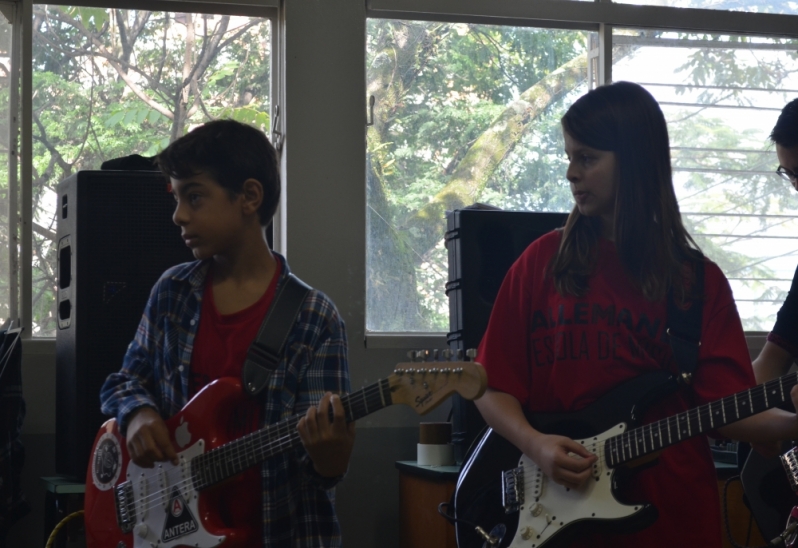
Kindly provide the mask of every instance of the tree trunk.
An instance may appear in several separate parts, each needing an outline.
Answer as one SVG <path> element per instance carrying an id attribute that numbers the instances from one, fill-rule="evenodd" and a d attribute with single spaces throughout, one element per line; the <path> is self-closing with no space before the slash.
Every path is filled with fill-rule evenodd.
<path id="1" fill-rule="evenodd" d="M 456 166 L 448 183 L 428 204 L 409 219 L 401 229 L 408 245 L 422 255 L 432 248 L 443 238 L 442 223 L 446 211 L 459 209 L 472 204 L 483 190 L 487 182 L 500 164 L 515 147 L 532 122 L 537 119 L 546 108 L 585 81 L 587 76 L 587 55 L 582 55 L 565 64 L 522 93 L 520 97 L 506 108 L 468 150 L 462 161 Z"/>

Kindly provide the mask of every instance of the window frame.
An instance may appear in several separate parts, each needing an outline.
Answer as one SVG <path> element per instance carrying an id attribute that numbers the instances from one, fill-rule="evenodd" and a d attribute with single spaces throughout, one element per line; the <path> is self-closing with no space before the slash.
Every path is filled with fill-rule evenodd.
<path id="1" fill-rule="evenodd" d="M 505 0 L 501 2 L 485 2 L 481 0 L 366 0 L 366 18 L 414 20 L 584 30 L 598 33 L 599 47 L 589 53 L 591 58 L 598 57 L 595 81 L 602 84 L 612 81 L 612 27 L 644 28 L 774 37 L 798 39 L 798 12 L 793 15 L 714 10 L 710 9 L 618 4 L 608 0 L 581 1 L 573 0 Z M 367 349 L 408 348 L 448 348 L 446 333 L 384 332 L 366 330 L 364 324 L 364 344 Z M 752 332 L 745 333 L 754 357 L 764 345 L 766 332 Z M 594 68 L 591 62 L 589 68 L 589 79 Z M 366 239 L 365 225 L 362 238 Z M 363 317 L 367 314 L 364 303 Z"/>
<path id="2" fill-rule="evenodd" d="M 15 3 L 14 45 L 20 47 L 14 59 L 20 64 L 12 67 L 12 73 L 18 80 L 18 117 L 11 116 L 14 122 L 19 121 L 19 178 L 15 187 L 18 194 L 18 205 L 12 210 L 13 200 L 9 205 L 10 216 L 17 211 L 15 228 L 10 217 L 10 233 L 16 233 L 19 239 L 18 246 L 9 245 L 10 267 L 17 269 L 17 275 L 12 271 L 10 283 L 12 310 L 22 326 L 27 327 L 22 334 L 23 340 L 44 341 L 54 341 L 56 337 L 33 336 L 32 327 L 33 249 L 32 138 L 32 58 L 32 33 L 33 5 L 40 3 L 54 5 L 92 7 L 117 9 L 121 6 L 113 6 L 111 0 L 90 0 L 42 2 L 23 0 Z M 270 106 L 272 113 L 272 136 L 284 133 L 284 117 L 275 116 L 283 103 L 282 82 L 283 69 L 281 59 L 280 0 L 217 0 L 212 2 L 207 0 L 128 0 L 121 9 L 201 13 L 260 17 L 271 21 L 272 76 L 270 90 Z M 279 244 L 285 241 L 284 233 L 280 232 L 284 210 L 281 205 L 275 216 L 275 247 L 280 250 Z M 18 169 L 13 166 L 13 176 Z"/>

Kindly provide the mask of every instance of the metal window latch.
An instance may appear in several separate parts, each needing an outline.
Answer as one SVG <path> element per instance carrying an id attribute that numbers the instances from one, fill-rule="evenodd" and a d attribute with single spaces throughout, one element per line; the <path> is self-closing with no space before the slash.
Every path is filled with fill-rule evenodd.
<path id="1" fill-rule="evenodd" d="M 367 116 L 366 126 L 369 127 L 374 125 L 374 108 L 376 100 L 375 96 L 371 95 L 369 98 L 369 107 L 368 111 Z"/>
<path id="2" fill-rule="evenodd" d="M 284 135 L 278 130 L 279 126 L 280 114 L 280 109 L 279 105 L 275 105 L 274 108 L 274 121 L 273 119 L 271 134 L 272 132 L 272 143 L 275 149 L 279 154 L 282 150 L 284 139 Z"/>

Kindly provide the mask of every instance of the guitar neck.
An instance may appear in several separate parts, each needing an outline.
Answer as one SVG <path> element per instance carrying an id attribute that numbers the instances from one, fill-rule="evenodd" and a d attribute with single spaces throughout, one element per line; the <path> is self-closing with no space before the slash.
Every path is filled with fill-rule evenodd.
<path id="1" fill-rule="evenodd" d="M 295 448 L 302 444 L 297 429 L 297 424 L 304 415 L 295 415 L 261 429 L 236 440 L 227 443 L 194 458 L 191 464 L 195 488 L 200 490 L 236 475 L 253 466 L 273 456 Z M 388 379 L 383 379 L 358 391 L 341 397 L 347 422 L 355 421 L 372 413 L 392 405 L 390 383 Z M 329 414 L 332 418 L 332 408 Z"/>
<path id="2" fill-rule="evenodd" d="M 684 440 L 738 421 L 789 401 L 791 388 L 798 382 L 798 374 L 793 373 L 721 399 L 628 431 L 605 440 L 605 460 L 610 468 L 642 457 Z"/>

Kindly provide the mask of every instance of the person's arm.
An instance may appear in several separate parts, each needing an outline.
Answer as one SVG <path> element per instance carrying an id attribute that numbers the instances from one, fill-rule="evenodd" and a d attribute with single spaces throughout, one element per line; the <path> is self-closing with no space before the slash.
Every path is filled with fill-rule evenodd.
<path id="1" fill-rule="evenodd" d="M 727 438 L 754 444 L 786 440 L 798 439 L 798 417 L 795 413 L 773 408 L 766 411 L 718 429 L 719 433 Z M 798 386 L 794 386 L 790 393 L 793 404 L 798 404 Z"/>
<path id="2" fill-rule="evenodd" d="M 524 415 L 520 402 L 512 395 L 489 388 L 485 394 L 474 402 L 490 427 L 518 448 L 539 466 L 543 472 L 557 483 L 570 488 L 577 488 L 590 478 L 592 465 L 597 458 L 580 444 L 564 436 L 550 435 L 543 434 L 532 427 Z"/>
<path id="3" fill-rule="evenodd" d="M 169 436 L 168 427 L 155 408 L 143 406 L 132 412 L 129 420 L 126 439 L 126 444 L 131 460 L 139 466 L 150 468 L 157 462 L 168 461 L 175 465 L 179 463 L 177 455 Z"/>
<path id="4" fill-rule="evenodd" d="M 310 463 L 303 469 L 309 473 L 309 479 L 325 488 L 332 488 L 346 473 L 354 444 L 355 434 L 354 422 L 347 424 L 340 396 L 350 391 L 345 327 L 333 304 L 321 293 L 314 291 L 311 295 L 310 309 L 311 323 L 320 323 L 319 330 L 322 334 L 315 343 L 315 348 L 310 348 L 310 362 L 305 372 L 296 397 L 298 410 L 306 409 L 305 416 L 300 419 L 297 429 Z M 328 412 L 331 405 L 335 416 L 331 422 Z"/>
<path id="5" fill-rule="evenodd" d="M 355 439 L 355 422 L 346 423 L 345 413 L 340 396 L 327 392 L 322 399 L 317 407 L 310 407 L 305 416 L 300 419 L 298 429 L 301 440 L 313 464 L 314 469 L 321 477 L 328 478 L 342 477 L 347 471 Z M 331 406 L 333 410 L 334 416 L 332 422 L 327 414 Z"/>
<path id="6" fill-rule="evenodd" d="M 167 426 L 159 413 L 157 404 L 151 388 L 154 384 L 154 375 L 155 349 L 163 345 L 163 333 L 159 326 L 158 299 L 163 279 L 154 286 L 134 338 L 128 348 L 120 371 L 109 375 L 101 389 L 100 400 L 103 413 L 116 416 L 120 431 L 126 437 L 126 445 L 132 461 L 141 467 L 152 467 L 156 461 L 170 461 L 177 464 L 177 455 L 169 438 Z"/>
<path id="7" fill-rule="evenodd" d="M 742 326 L 728 282 L 715 264 L 707 263 L 707 277 L 702 344 L 700 350 L 700 362 L 694 375 L 694 381 L 691 387 L 699 403 L 708 403 L 756 385 Z M 757 444 L 768 444 L 798 437 L 798 417 L 793 413 L 777 409 L 772 409 L 717 429 L 719 435 L 726 438 Z M 794 388 L 789 395 L 798 402 L 798 389 Z"/>
<path id="8" fill-rule="evenodd" d="M 761 384 L 767 381 L 783 376 L 787 371 L 793 362 L 793 358 L 792 354 L 780 346 L 768 340 L 759 355 L 753 362 L 753 368 L 757 383 Z"/>

